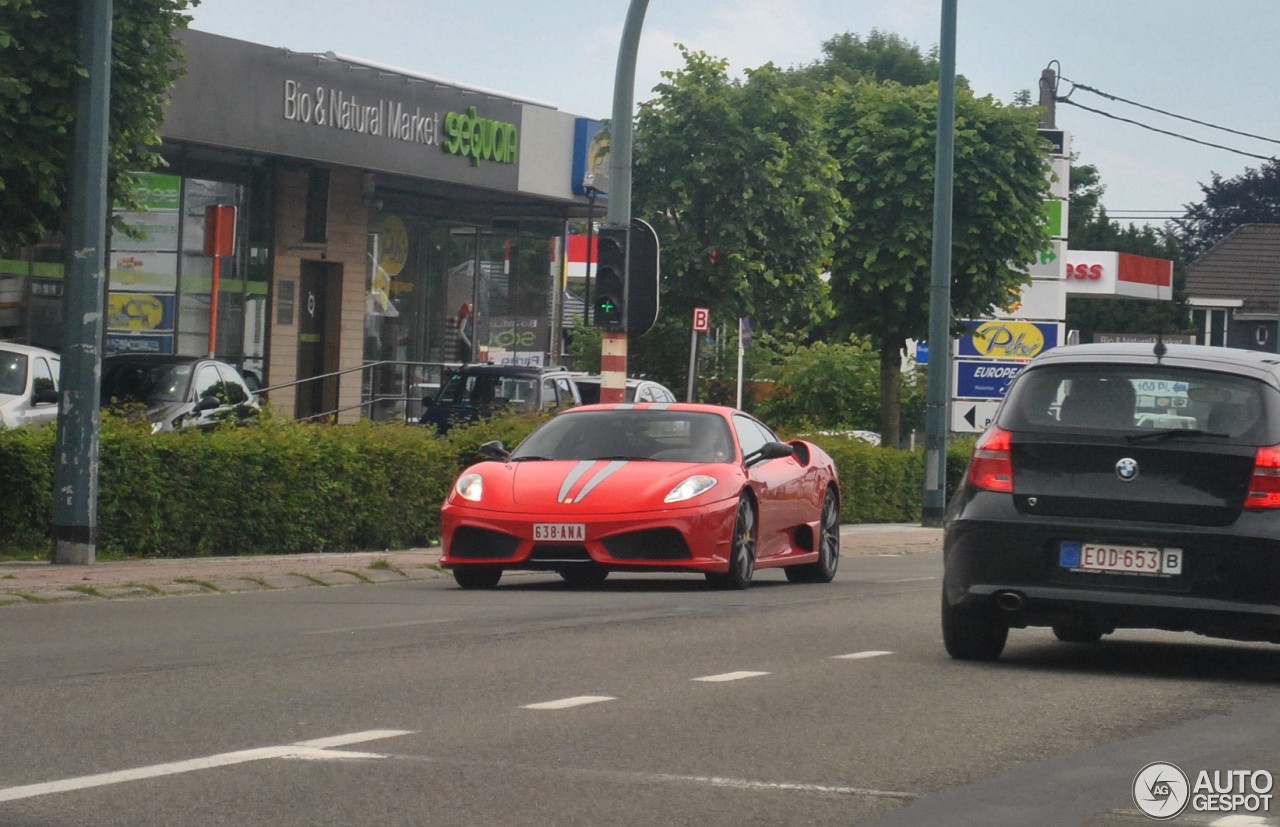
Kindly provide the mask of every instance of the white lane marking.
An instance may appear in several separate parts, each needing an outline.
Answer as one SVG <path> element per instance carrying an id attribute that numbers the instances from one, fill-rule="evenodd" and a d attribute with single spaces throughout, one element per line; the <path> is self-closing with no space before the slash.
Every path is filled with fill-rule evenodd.
<path id="1" fill-rule="evenodd" d="M 835 656 L 832 659 L 863 659 L 895 654 L 891 651 L 873 650 L 864 651 Z"/>
<path id="2" fill-rule="evenodd" d="M 520 708 L 540 710 L 559 710 L 589 704 L 617 700 L 612 696 L 604 696 L 586 695 L 584 696 L 577 696 L 551 701 L 525 705 Z"/>
<path id="3" fill-rule="evenodd" d="M 773 790 L 830 793 L 895 798 L 909 800 L 919 798 L 918 794 L 913 793 L 862 788 L 818 785 L 814 784 L 754 781 L 750 780 L 719 777 L 683 776 L 675 775 L 634 773 L 633 776 L 663 781 L 690 783 L 749 790 Z"/>
<path id="4" fill-rule="evenodd" d="M 256 748 L 219 754 L 205 757 L 144 767 L 8 788 L 0 790 L 0 802 L 16 800 L 189 772 L 275 758 L 318 758 L 381 757 L 368 753 L 323 754 L 326 747 L 351 744 L 409 734 L 413 731 L 397 730 L 372 730 L 280 746 Z"/>
<path id="5" fill-rule="evenodd" d="M 344 627 L 331 629 L 315 630 L 303 633 L 309 635 L 345 634 L 356 632 L 381 630 L 450 623 L 455 622 L 452 618 L 442 619 L 421 620 L 372 625 Z"/>
<path id="6" fill-rule="evenodd" d="M 754 677 L 769 675 L 769 672 L 747 671 L 736 671 L 722 674 L 700 677 L 692 679 L 692 681 L 709 682 L 724 682 L 737 680 Z"/>

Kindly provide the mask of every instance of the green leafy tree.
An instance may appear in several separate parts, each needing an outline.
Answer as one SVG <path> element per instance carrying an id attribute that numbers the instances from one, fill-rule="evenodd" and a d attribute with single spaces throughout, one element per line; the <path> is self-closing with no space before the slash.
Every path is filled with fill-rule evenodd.
<path id="1" fill-rule="evenodd" d="M 1069 223 L 1069 242 L 1072 249 L 1116 251 L 1172 260 L 1174 269 L 1174 300 L 1068 297 L 1066 320 L 1067 328 L 1079 330 L 1081 342 L 1091 342 L 1097 332 L 1128 333 L 1175 333 L 1192 331 L 1184 284 L 1185 265 L 1178 242 L 1170 233 L 1158 232 L 1149 226 L 1128 225 L 1124 227 L 1109 218 L 1100 200 L 1106 188 L 1101 183 L 1099 171 L 1093 165 L 1073 165 L 1071 169 Z"/>
<path id="2" fill-rule="evenodd" d="M 651 333 L 630 343 L 629 370 L 680 388 L 686 375 L 690 316 L 693 306 L 712 308 L 714 325 L 732 326 L 740 315 L 751 316 L 758 331 L 774 327 L 805 331 L 830 317 L 830 310 L 821 276 L 838 223 L 838 169 L 825 147 L 819 104 L 770 64 L 748 72 L 745 81 L 729 80 L 726 61 L 683 49 L 685 67 L 665 74 L 654 98 L 640 105 L 636 122 L 633 167 L 633 214 L 652 223 L 661 242 L 661 320 Z"/>
<path id="3" fill-rule="evenodd" d="M 1194 260 L 1220 241 L 1239 226 L 1251 223 L 1280 223 L 1280 159 L 1266 161 L 1259 169 L 1247 169 L 1245 173 L 1230 179 L 1224 179 L 1215 173 L 1210 184 L 1200 186 L 1205 198 L 1201 203 L 1187 205 L 1186 217 L 1180 221 L 1179 237 L 1184 254 L 1188 260 Z"/>
<path id="4" fill-rule="evenodd" d="M 937 93 L 936 84 L 907 88 L 895 83 L 850 85 L 837 80 L 829 99 L 828 131 L 831 150 L 840 163 L 847 226 L 836 245 L 831 274 L 831 296 L 837 312 L 835 332 L 860 334 L 870 339 L 880 354 L 881 435 L 885 445 L 900 443 L 900 351 L 906 338 L 925 338 L 928 331 L 932 255 Z M 988 97 L 981 98 L 957 89 L 953 185 L 951 311 L 954 320 L 985 316 L 992 306 L 1009 306 L 1026 280 L 1025 269 L 1045 244 L 1042 204 L 1047 194 L 1047 159 L 1037 134 L 1037 110 L 1002 105 Z"/>
<path id="5" fill-rule="evenodd" d="M 873 29 L 867 37 L 848 32 L 836 35 L 822 44 L 823 59 L 794 70 L 797 78 L 824 83 L 840 78 L 849 83 L 893 81 L 905 86 L 926 85 L 938 79 L 938 54 L 936 46 L 926 54 L 921 52 L 919 46 L 895 34 Z M 957 76 L 956 82 L 959 88 L 968 88 L 968 81 L 962 76 Z"/>
<path id="6" fill-rule="evenodd" d="M 0 250 L 33 242 L 46 233 L 65 231 L 67 182 L 72 150 L 76 84 L 88 71 L 76 61 L 80 3 L 63 0 L 0 0 L 0 147 Z M 113 0 L 108 192 L 111 199 L 133 207 L 134 172 L 154 168 L 161 162 L 155 148 L 160 141 L 157 131 L 163 117 L 167 93 L 180 74 L 181 48 L 173 33 L 191 20 L 183 11 L 198 4 L 199 0 Z"/>

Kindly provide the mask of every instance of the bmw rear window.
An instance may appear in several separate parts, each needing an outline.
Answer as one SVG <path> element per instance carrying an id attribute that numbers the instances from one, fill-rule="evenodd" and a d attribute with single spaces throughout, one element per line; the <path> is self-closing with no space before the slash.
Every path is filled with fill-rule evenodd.
<path id="1" fill-rule="evenodd" d="M 1276 441 L 1267 413 L 1269 404 L 1275 405 L 1274 391 L 1256 380 L 1231 374 L 1185 368 L 1172 365 L 1132 365 L 1100 363 L 1051 365 L 1026 369 L 1012 387 L 998 417 L 1000 426 L 1010 430 L 1087 430 L 1131 433 L 1149 430 L 1184 430 L 1224 436 L 1243 443 L 1270 444 Z"/>

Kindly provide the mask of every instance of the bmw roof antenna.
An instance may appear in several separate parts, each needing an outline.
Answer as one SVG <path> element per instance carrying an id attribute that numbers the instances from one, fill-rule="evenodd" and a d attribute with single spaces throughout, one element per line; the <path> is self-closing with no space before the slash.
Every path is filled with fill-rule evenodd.
<path id="1" fill-rule="evenodd" d="M 1157 333 L 1157 336 L 1153 351 L 1158 361 L 1167 353 L 1167 347 L 1163 341 L 1163 337 L 1162 333 Z"/>

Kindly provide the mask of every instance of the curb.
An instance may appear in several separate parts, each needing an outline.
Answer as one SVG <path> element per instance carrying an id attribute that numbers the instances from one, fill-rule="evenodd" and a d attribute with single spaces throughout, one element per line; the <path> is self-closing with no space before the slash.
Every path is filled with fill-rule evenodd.
<path id="1" fill-rule="evenodd" d="M 0 608 L 9 606 L 269 591 L 321 587 L 326 588 L 436 579 L 450 576 L 438 566 L 439 547 L 398 551 L 306 554 L 262 557 L 190 558 L 106 561 L 90 565 L 66 566 L 40 562 L 0 562 Z M 841 553 L 845 556 L 893 555 L 939 551 L 942 546 L 942 530 L 913 524 L 841 525 Z"/>

